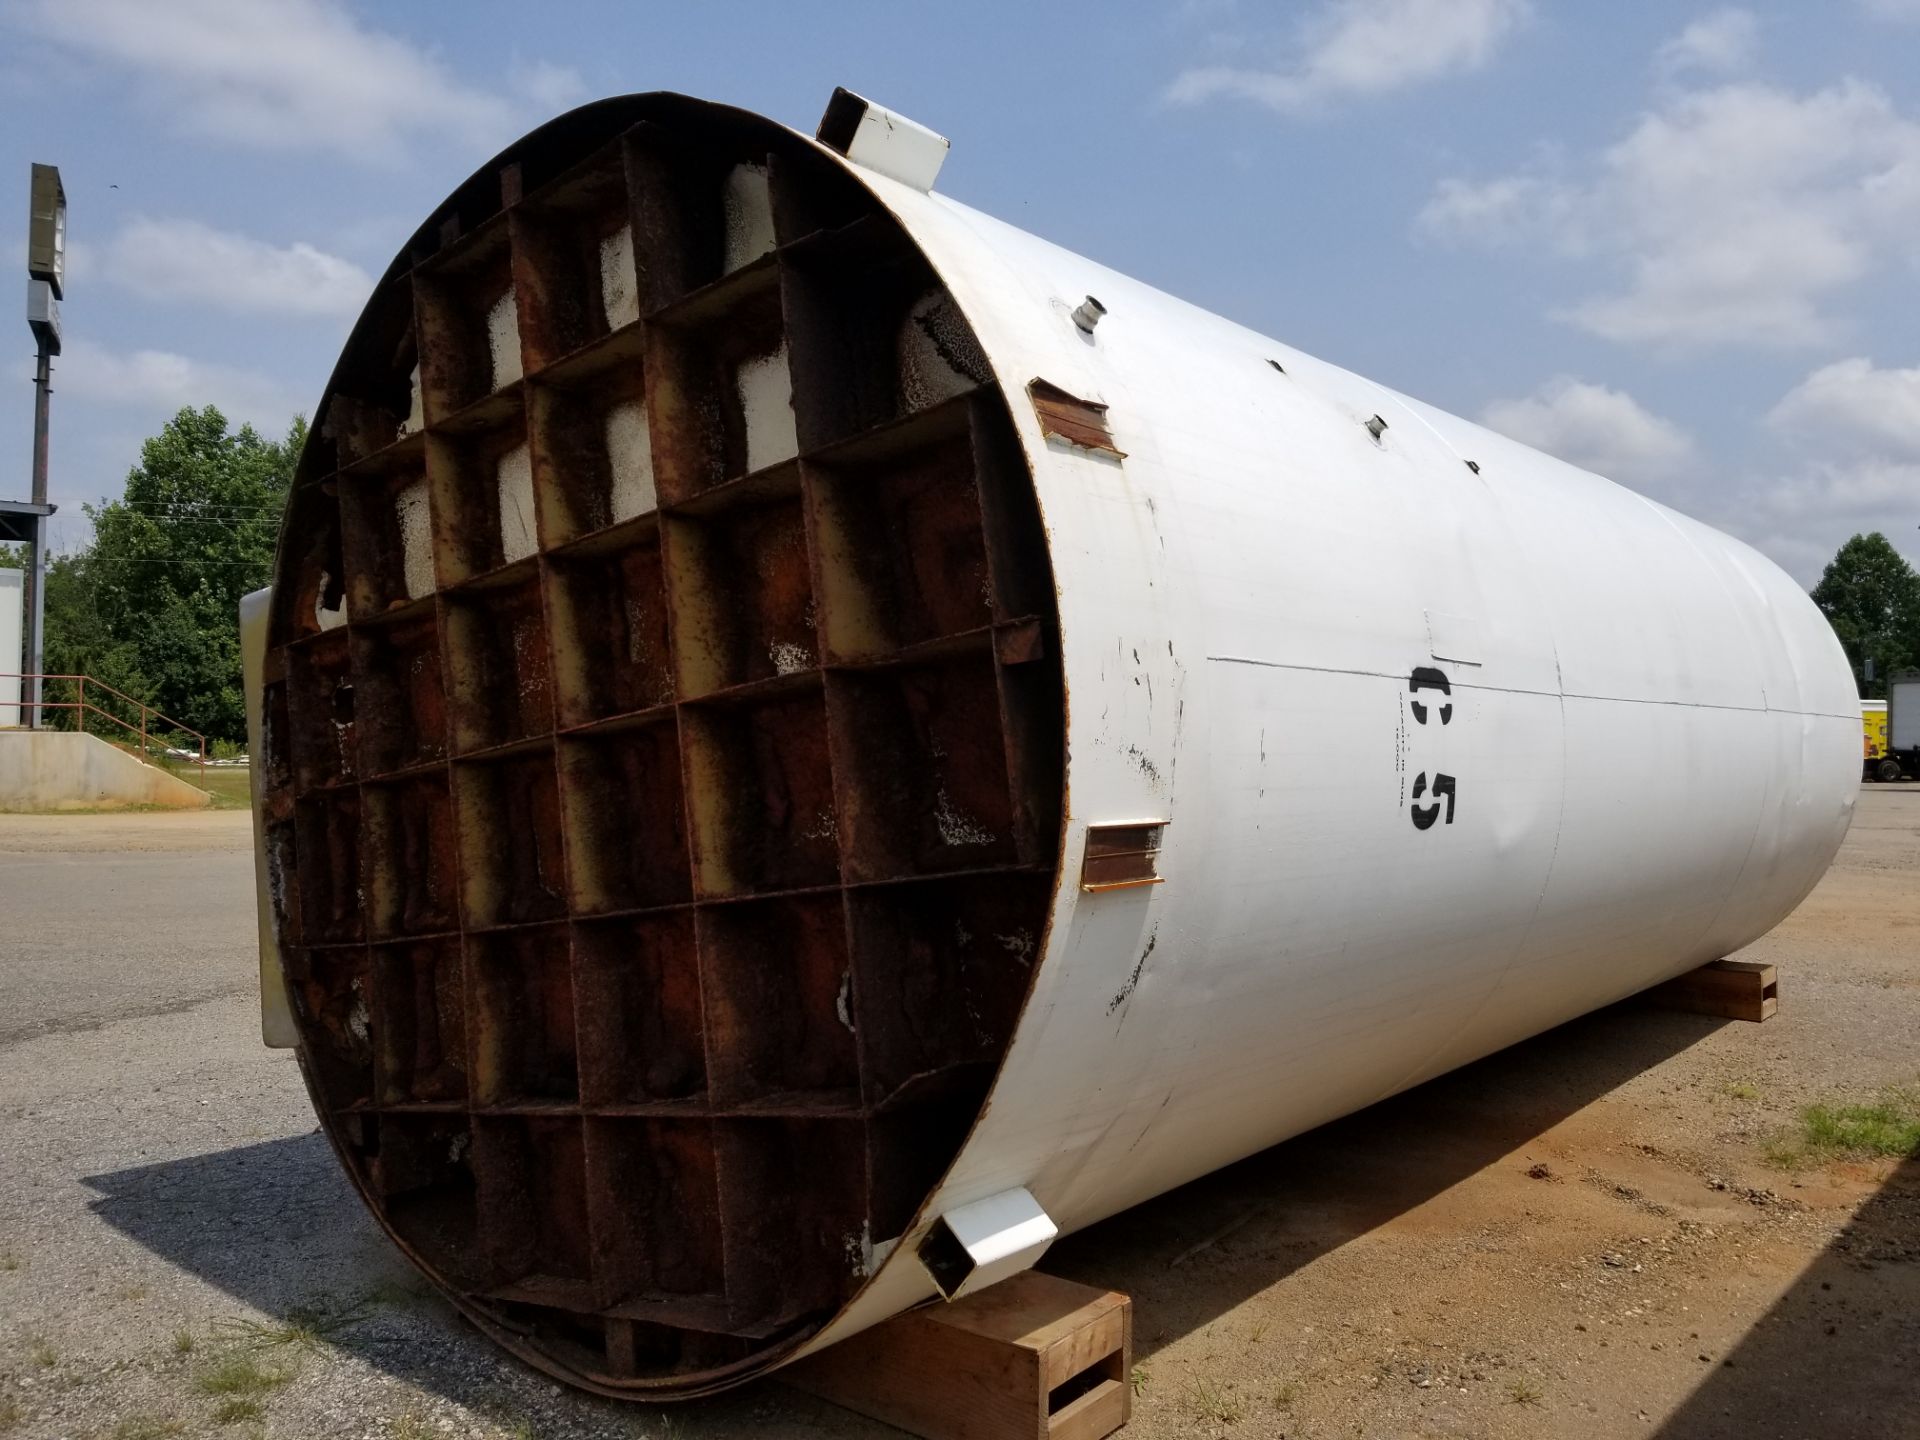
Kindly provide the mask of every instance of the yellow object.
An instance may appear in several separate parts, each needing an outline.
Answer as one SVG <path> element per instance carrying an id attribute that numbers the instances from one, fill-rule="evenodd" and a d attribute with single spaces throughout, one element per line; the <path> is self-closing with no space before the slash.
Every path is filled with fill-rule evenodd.
<path id="1" fill-rule="evenodd" d="M 1861 700 L 1862 709 L 1864 740 L 1864 760 L 1869 764 L 1886 756 L 1888 744 L 1888 713 L 1887 702 L 1883 700 Z"/>

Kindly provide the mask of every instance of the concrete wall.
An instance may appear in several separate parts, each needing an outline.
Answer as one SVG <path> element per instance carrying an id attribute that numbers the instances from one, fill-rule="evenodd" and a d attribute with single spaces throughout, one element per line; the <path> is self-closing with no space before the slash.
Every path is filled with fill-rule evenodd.
<path id="1" fill-rule="evenodd" d="M 17 730 L 0 731 L 0 810 L 33 811 L 104 809 L 143 805 L 183 808 L 201 807 L 211 803 L 210 795 L 94 736 L 83 733 Z"/>

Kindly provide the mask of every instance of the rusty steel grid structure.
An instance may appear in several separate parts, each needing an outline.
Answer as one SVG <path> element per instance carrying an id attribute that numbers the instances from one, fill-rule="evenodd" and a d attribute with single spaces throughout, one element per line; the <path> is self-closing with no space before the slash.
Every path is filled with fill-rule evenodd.
<path id="1" fill-rule="evenodd" d="M 789 1354 L 848 1301 L 876 1265 L 875 1245 L 906 1232 L 974 1124 L 1027 995 L 1059 869 L 1065 716 L 1053 584 L 1033 486 L 1002 395 L 957 310 L 907 233 L 843 169 L 790 131 L 725 108 L 654 95 L 592 105 L 533 133 L 457 190 L 381 279 L 328 387 L 280 538 L 264 680 L 261 808 L 271 890 L 304 1071 L 322 1123 L 370 1208 L 404 1251 L 492 1337 L 568 1381 L 619 1394 L 683 1395 L 717 1387 Z"/>

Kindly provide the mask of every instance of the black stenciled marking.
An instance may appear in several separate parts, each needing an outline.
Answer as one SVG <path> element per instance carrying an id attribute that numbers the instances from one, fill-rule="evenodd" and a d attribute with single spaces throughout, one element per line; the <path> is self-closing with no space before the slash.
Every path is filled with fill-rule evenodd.
<path id="1" fill-rule="evenodd" d="M 1421 666 L 1414 669 L 1410 677 L 1409 692 L 1417 695 L 1423 689 L 1437 689 L 1444 695 L 1451 696 L 1450 682 L 1445 674 L 1436 668 Z M 1415 720 L 1423 726 L 1427 723 L 1428 711 L 1426 705 L 1416 699 L 1411 705 Z M 1442 726 L 1450 723 L 1453 708 L 1450 701 L 1438 707 Z"/>
<path id="2" fill-rule="evenodd" d="M 1399 785 L 1399 802 L 1404 809 L 1407 801 L 1406 764 L 1408 751 L 1406 707 L 1403 699 L 1396 721 L 1395 752 L 1395 767 Z"/>
<path id="3" fill-rule="evenodd" d="M 1450 775 L 1436 771 L 1431 786 L 1433 801 L 1429 804 L 1415 803 L 1407 807 L 1416 830 L 1426 831 L 1439 821 L 1441 813 L 1440 797 L 1445 796 L 1445 823 L 1451 825 L 1454 821 L 1457 780 Z M 1450 680 L 1440 669 L 1425 665 L 1412 668 L 1409 680 L 1409 695 L 1418 696 L 1422 690 L 1437 690 L 1449 699 L 1437 707 L 1441 726 L 1450 724 L 1453 712 Z M 1417 698 L 1409 702 L 1415 722 L 1425 727 L 1428 722 L 1428 706 Z M 1428 790 L 1428 774 L 1424 770 L 1416 777 L 1411 798 L 1417 803 Z M 1400 727 L 1405 731 L 1404 708 Z M 1401 781 L 1404 788 L 1404 765 Z"/>
<path id="4" fill-rule="evenodd" d="M 1436 772 L 1431 789 L 1435 799 L 1431 805 L 1414 804 L 1409 810 L 1416 829 L 1424 830 L 1432 828 L 1441 813 L 1440 797 L 1445 796 L 1445 823 L 1451 825 L 1454 821 L 1456 786 L 1455 776 Z M 1427 791 L 1427 772 L 1421 772 L 1416 778 L 1412 793 L 1416 802 Z"/>

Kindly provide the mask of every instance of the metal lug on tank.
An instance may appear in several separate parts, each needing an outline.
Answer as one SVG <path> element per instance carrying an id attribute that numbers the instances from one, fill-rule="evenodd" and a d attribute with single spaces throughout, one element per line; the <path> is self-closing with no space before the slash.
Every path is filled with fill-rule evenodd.
<path id="1" fill-rule="evenodd" d="M 853 92 L 836 87 L 821 121 L 815 138 L 853 162 L 922 191 L 931 191 L 952 144 L 947 138 L 898 113 L 882 107 Z"/>
<path id="2" fill-rule="evenodd" d="M 1087 295 L 1081 304 L 1071 312 L 1071 320 L 1081 332 L 1091 335 L 1102 317 L 1107 313 L 1107 308 L 1095 296 Z"/>
<path id="3" fill-rule="evenodd" d="M 939 1217 L 918 1246 L 917 1257 L 944 1299 L 952 1301 L 982 1289 L 1036 1264 L 1058 1234 L 1057 1226 L 1026 1188 L 1015 1188 L 951 1210 Z"/>

